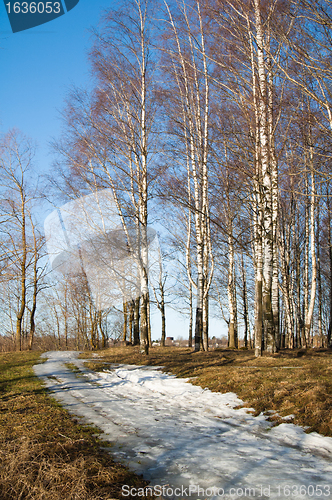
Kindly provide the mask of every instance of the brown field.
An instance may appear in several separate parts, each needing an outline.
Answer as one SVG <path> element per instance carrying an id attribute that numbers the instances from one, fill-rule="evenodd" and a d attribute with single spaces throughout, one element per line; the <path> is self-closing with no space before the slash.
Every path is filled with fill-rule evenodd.
<path id="1" fill-rule="evenodd" d="M 51 398 L 47 395 L 40 382 L 33 374 L 32 367 L 39 360 L 39 354 L 32 352 L 0 354 L 0 500 L 34 499 L 39 500 L 108 500 L 121 497 L 121 486 L 125 484 L 143 487 L 148 483 L 130 471 L 125 466 L 113 462 L 109 454 L 99 448 L 101 443 L 95 435 L 98 431 L 94 428 L 79 425 Z"/>
<path id="2" fill-rule="evenodd" d="M 121 497 L 121 486 L 127 484 L 142 487 L 148 483 L 130 471 L 123 465 L 113 462 L 109 453 L 100 447 L 106 445 L 96 437 L 97 429 L 80 425 L 45 392 L 40 381 L 33 375 L 32 366 L 38 362 L 39 354 L 32 352 L 0 354 L 0 500 L 36 499 L 59 500 L 109 500 Z M 149 357 L 142 357 L 137 347 L 115 347 L 98 353 L 101 357 L 86 363 L 90 369 L 99 370 L 109 367 L 109 363 L 121 363 L 163 365 L 165 371 L 184 377 L 190 378 L 193 383 L 213 391 L 234 392 L 244 401 L 246 406 L 254 408 L 256 414 L 273 410 L 280 415 L 271 417 L 277 426 L 287 414 L 294 414 L 292 422 L 306 427 L 308 432 L 315 431 L 332 437 L 332 352 L 327 350 L 310 350 L 284 351 L 274 356 L 257 359 L 251 351 L 234 351 L 225 349 L 206 352 L 193 353 L 187 348 L 151 348 Z M 85 353 L 85 357 L 90 357 L 91 353 Z"/>
<path id="3" fill-rule="evenodd" d="M 189 377 L 192 383 L 213 391 L 226 392 L 234 392 L 245 402 L 245 406 L 254 408 L 256 415 L 262 412 L 276 411 L 279 416 L 269 417 L 277 424 L 283 421 L 282 417 L 293 414 L 295 418 L 287 421 L 304 426 L 308 432 L 315 431 L 327 436 L 332 436 L 332 350 L 322 349 L 294 350 L 285 350 L 275 355 L 255 359 L 253 351 L 218 349 L 213 351 L 193 353 L 189 348 L 167 347 L 153 347 L 148 357 L 142 357 L 137 347 L 115 347 L 100 353 L 103 358 L 87 364 L 90 369 L 98 370 L 108 367 L 110 363 L 146 364 L 164 366 L 164 370 L 180 377 Z"/>

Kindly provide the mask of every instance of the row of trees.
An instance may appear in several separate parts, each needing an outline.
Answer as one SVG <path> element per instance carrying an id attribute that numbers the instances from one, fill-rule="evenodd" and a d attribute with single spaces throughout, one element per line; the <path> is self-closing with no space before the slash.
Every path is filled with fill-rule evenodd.
<path id="1" fill-rule="evenodd" d="M 37 305 L 37 296 L 41 289 L 39 282 L 44 270 L 39 267 L 38 263 L 42 254 L 43 238 L 35 223 L 33 216 L 33 206 L 36 199 L 36 190 L 28 190 L 26 185 L 33 155 L 33 148 L 29 141 L 22 143 L 17 140 L 18 136 L 17 132 L 13 131 L 2 140 L 0 151 L 1 189 L 2 194 L 0 207 L 1 213 L 1 277 L 2 291 L 1 295 L 2 315 L 2 324 L 9 326 L 16 343 L 17 348 L 21 350 L 23 338 L 31 349 L 35 332 L 35 317 Z"/>
<path id="2" fill-rule="evenodd" d="M 332 125 L 331 66 L 332 6 L 330 0 L 302 1 L 240 0 L 188 0 L 157 3 L 146 0 L 133 0 L 103 15 L 101 28 L 93 33 L 94 43 L 89 55 L 93 80 L 90 90 L 74 89 L 67 98 L 63 137 L 54 146 L 58 154 L 57 176 L 49 180 L 62 203 L 107 188 L 112 194 L 129 250 L 137 256 L 141 296 L 123 304 L 123 337 L 141 345 L 141 351 L 147 353 L 151 340 L 150 307 L 156 304 L 163 317 L 162 343 L 165 338 L 165 302 L 177 295 L 177 308 L 184 308 L 190 317 L 189 345 L 194 331 L 195 350 L 209 349 L 209 318 L 213 313 L 227 322 L 229 347 L 238 348 L 240 327 L 243 331 L 245 346 L 254 348 L 257 356 L 277 349 L 316 345 L 326 346 L 332 344 L 332 278 L 330 141 Z M 2 189 L 8 198 L 2 206 L 3 284 L 9 287 L 11 268 L 16 265 L 16 343 L 21 346 L 23 313 L 33 309 L 33 298 L 25 299 L 35 279 L 36 296 L 46 282 L 42 270 L 31 271 L 42 252 L 28 200 L 9 209 L 15 183 Z M 83 269 L 80 275 L 63 277 L 55 311 L 58 331 L 76 331 L 95 349 L 99 340 L 106 344 L 113 308 L 100 311 L 95 307 Z M 161 224 L 163 263 L 157 282 L 149 283 L 149 224 Z M 15 219 L 18 223 L 21 246 L 15 247 L 7 237 L 8 229 Z M 3 149 L 1 153 L 3 172 L 7 172 L 10 164 Z M 31 243 L 25 235 L 28 220 Z M 23 170 L 29 162 L 23 158 Z M 168 286 L 173 292 L 167 297 Z"/>

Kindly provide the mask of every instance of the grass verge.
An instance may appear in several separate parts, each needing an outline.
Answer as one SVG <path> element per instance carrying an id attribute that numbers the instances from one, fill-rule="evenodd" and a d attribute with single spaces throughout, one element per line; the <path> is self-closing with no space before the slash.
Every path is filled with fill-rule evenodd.
<path id="1" fill-rule="evenodd" d="M 82 426 L 76 421 L 53 399 L 47 394 L 39 379 L 34 376 L 32 367 L 39 361 L 39 354 L 34 352 L 23 352 L 19 353 L 0 353 L 0 496 L 1 500 L 17 500 L 21 499 L 48 500 L 109 500 L 113 498 L 122 498 L 121 489 L 123 484 L 139 487 L 147 486 L 147 482 L 130 471 L 125 466 L 113 462 L 109 454 L 100 450 L 101 443 L 95 435 L 98 431 L 94 427 Z"/>
<path id="2" fill-rule="evenodd" d="M 157 347 L 152 348 L 148 357 L 141 357 L 138 347 L 116 347 L 100 352 L 100 358 L 87 363 L 88 368 L 98 371 L 109 367 L 110 363 L 146 364 L 163 366 L 165 370 L 178 376 L 190 378 L 192 383 L 211 390 L 221 392 L 234 392 L 245 402 L 245 406 L 254 408 L 256 415 L 265 411 L 276 425 L 286 420 L 282 419 L 290 414 L 295 417 L 285 421 L 304 426 L 308 432 L 315 431 L 327 436 L 332 436 L 332 351 L 326 349 L 284 350 L 275 355 L 255 358 L 253 351 L 219 349 L 214 351 L 193 353 L 190 349 L 171 347 L 167 348 Z M 274 416 L 272 411 L 279 414 Z"/>

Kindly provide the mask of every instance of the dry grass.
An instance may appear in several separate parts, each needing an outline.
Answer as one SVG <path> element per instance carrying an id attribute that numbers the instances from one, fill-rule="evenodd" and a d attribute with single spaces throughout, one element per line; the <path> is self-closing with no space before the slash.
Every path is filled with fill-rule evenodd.
<path id="1" fill-rule="evenodd" d="M 306 350 L 283 351 L 274 356 L 255 358 L 253 352 L 244 350 L 237 351 L 224 349 L 207 352 L 192 353 L 190 349 L 176 348 L 151 348 L 149 357 L 142 357 L 136 347 L 127 347 L 117 347 L 101 352 L 101 359 L 88 363 L 89 368 L 96 370 L 109 367 L 109 363 L 122 363 L 160 365 L 164 366 L 165 370 L 178 376 L 192 378 L 192 383 L 213 391 L 226 392 L 234 392 L 244 401 L 246 406 L 254 408 L 256 414 L 273 410 L 280 415 L 269 417 L 277 424 L 283 422 L 282 418 L 290 414 L 295 415 L 291 422 L 306 427 L 308 432 L 315 431 L 327 436 L 332 436 L 332 350 L 316 350 L 312 349 Z"/>
<path id="2" fill-rule="evenodd" d="M 1 500 L 33 499 L 38 500 L 107 500 L 121 497 L 121 486 L 125 484 L 143 487 L 148 483 L 141 478 L 135 475 L 122 465 L 114 463 L 108 453 L 100 449 L 101 443 L 95 435 L 98 431 L 94 428 L 80 425 L 71 418 L 68 413 L 47 395 L 40 382 L 33 374 L 32 367 L 39 359 L 38 353 L 0 353 L 0 496 Z"/>
<path id="3" fill-rule="evenodd" d="M 120 498 L 122 484 L 144 487 L 147 483 L 120 464 L 114 463 L 108 453 L 100 449 L 101 443 L 95 435 L 98 431 L 94 428 L 80 425 L 45 392 L 40 382 L 33 374 L 32 367 L 38 361 L 39 353 L 0 353 L 0 500 L 34 499 L 39 500 L 105 500 Z M 215 391 L 234 391 L 257 413 L 275 410 L 282 416 L 294 414 L 293 422 L 332 437 L 332 352 L 327 350 L 285 351 L 275 356 L 256 359 L 251 351 L 218 350 L 205 353 L 192 353 L 189 349 L 173 348 L 152 348 L 149 357 L 142 357 L 136 347 L 120 347 L 101 352 L 101 358 L 88 363 L 89 367 L 96 370 L 109 367 L 109 363 L 123 363 L 161 365 L 178 376 L 191 378 L 193 383 Z M 282 421 L 280 417 L 272 417 L 276 423 Z"/>

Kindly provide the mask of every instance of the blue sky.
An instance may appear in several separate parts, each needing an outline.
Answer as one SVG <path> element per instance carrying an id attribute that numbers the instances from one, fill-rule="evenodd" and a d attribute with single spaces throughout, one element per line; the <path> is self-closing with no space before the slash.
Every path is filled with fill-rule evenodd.
<path id="1" fill-rule="evenodd" d="M 37 157 L 38 167 L 41 172 L 48 170 L 51 165 L 49 142 L 59 136 L 61 128 L 60 112 L 63 108 L 64 99 L 71 85 L 84 86 L 89 84 L 89 66 L 86 55 L 91 43 L 89 28 L 97 25 L 102 11 L 116 4 L 116 0 L 80 0 L 77 6 L 66 14 L 44 25 L 13 34 L 8 20 L 4 3 L 0 2 L 0 65 L 2 77 L 0 81 L 0 134 L 6 133 L 11 127 L 16 127 L 39 144 Z"/>

